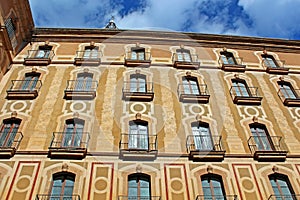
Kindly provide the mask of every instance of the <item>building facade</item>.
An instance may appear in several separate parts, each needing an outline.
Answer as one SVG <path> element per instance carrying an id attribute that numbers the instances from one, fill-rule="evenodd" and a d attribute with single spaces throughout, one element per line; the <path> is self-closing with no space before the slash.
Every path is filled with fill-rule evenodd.
<path id="1" fill-rule="evenodd" d="M 32 200 L 60 199 L 85 200 L 99 199 L 104 200 L 149 200 L 256 199 L 300 199 L 300 56 L 300 41 L 191 33 L 106 29 L 67 29 L 31 28 L 30 40 L 13 56 L 9 70 L 5 72 L 0 83 L 0 199 L 13 200 L 27 199 Z"/>

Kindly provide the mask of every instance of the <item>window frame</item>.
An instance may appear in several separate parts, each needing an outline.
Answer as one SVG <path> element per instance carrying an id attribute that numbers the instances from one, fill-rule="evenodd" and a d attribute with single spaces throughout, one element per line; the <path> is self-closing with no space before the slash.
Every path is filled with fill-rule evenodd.
<path id="1" fill-rule="evenodd" d="M 214 143 L 212 135 L 209 124 L 205 122 L 199 121 L 195 121 L 197 122 L 192 122 L 191 125 L 192 132 L 195 148 L 195 150 L 200 151 L 213 151 L 215 150 L 214 145 Z M 207 132 L 207 134 L 201 134 L 203 133 L 203 129 L 205 129 L 204 133 L 205 132 Z M 195 137 L 197 136 L 200 136 L 200 138 Z M 196 131 L 195 129 L 194 127 L 196 127 Z M 201 136 L 205 136 L 204 138 Z M 194 134 L 197 133 L 199 134 Z"/>
<path id="2" fill-rule="evenodd" d="M 62 198 L 66 197 L 70 197 L 74 195 L 74 188 L 76 177 L 77 176 L 73 173 L 69 172 L 59 172 L 52 175 L 52 177 L 51 186 L 49 191 L 50 197 L 50 198 L 54 196 L 59 195 L 60 199 L 62 196 Z M 54 186 L 56 180 L 60 180 L 62 181 L 62 185 L 60 185 L 60 194 L 53 194 L 53 190 Z M 66 181 L 64 180 L 68 180 L 72 181 L 73 185 L 72 186 L 72 194 L 65 194 Z"/>
<path id="3" fill-rule="evenodd" d="M 148 151 L 150 147 L 149 140 L 149 125 L 147 121 L 141 120 L 130 120 L 128 126 L 128 149 L 133 150 L 143 150 Z M 132 133 L 135 131 L 134 126 L 136 126 L 136 132 L 138 133 Z M 140 134 L 141 130 L 143 133 L 144 134 Z M 146 131 L 143 130 L 144 128 Z"/>
<path id="4" fill-rule="evenodd" d="M 205 174 L 201 176 L 200 175 L 201 186 L 202 192 L 204 197 L 210 197 L 223 196 L 225 200 L 226 193 L 224 185 L 222 176 L 216 174 L 208 173 L 209 174 Z M 216 190 L 215 192 L 216 187 L 214 187 L 212 182 L 208 180 L 212 180 L 217 181 L 217 183 L 221 186 L 219 187 L 218 188 L 220 194 L 221 192 L 221 195 L 218 194 L 218 195 L 215 194 Z M 206 179 L 207 180 L 209 184 L 209 187 L 204 187 L 203 183 Z M 208 191 L 208 190 L 205 190 L 205 188 L 209 188 L 209 191 L 210 194 L 205 194 L 205 191 Z"/>
<path id="5" fill-rule="evenodd" d="M 269 182 L 271 186 L 273 193 L 276 198 L 279 197 L 288 197 L 294 200 L 294 199 L 296 200 L 295 195 L 295 193 L 291 183 L 289 180 L 288 176 L 283 174 L 275 173 L 268 176 L 269 180 Z M 281 183 L 277 181 L 280 180 L 287 185 L 284 186 L 288 189 L 289 194 L 285 194 L 283 191 L 282 185 L 279 184 Z M 274 187 L 276 185 L 276 186 L 277 191 L 279 192 L 278 194 L 274 188 Z M 273 185 L 271 180 L 272 180 L 275 179 L 274 182 L 275 184 Z"/>
<path id="6" fill-rule="evenodd" d="M 0 134 L 1 132 L 0 139 L 1 139 L 0 144 L 1 142 L 0 147 L 5 147 L 12 148 L 12 145 L 14 141 L 16 136 L 19 131 L 22 120 L 18 118 L 9 118 L 3 120 L 1 125 L 0 128 Z M 9 132 L 6 131 L 4 130 L 8 128 L 9 128 Z M 2 138 L 4 139 L 3 144 L 2 142 Z M 10 134 L 13 134 L 13 136 L 10 136 Z"/>
<path id="7" fill-rule="evenodd" d="M 130 174 L 128 175 L 127 188 L 128 197 L 137 197 L 137 198 L 141 197 L 145 197 L 151 199 L 151 176 L 147 174 L 141 173 L 133 173 L 135 174 Z M 149 191 L 147 191 L 148 195 L 146 196 L 141 195 L 141 189 L 145 189 L 145 188 Z M 140 182 L 140 180 L 141 180 L 145 181 L 148 185 L 148 187 L 143 187 Z M 131 187 L 130 182 L 131 181 L 136 181 L 137 185 L 137 187 Z M 132 190 L 130 193 L 130 189 L 136 189 L 137 190 L 136 195 L 133 196 L 132 194 Z"/>
<path id="8" fill-rule="evenodd" d="M 71 119 L 68 119 L 65 121 L 63 135 L 62 144 L 61 144 L 63 148 L 67 148 L 72 147 L 80 148 L 81 146 L 84 129 L 85 121 L 82 119 L 75 118 Z M 65 141 L 70 142 L 71 140 L 71 144 L 66 144 Z M 71 131 L 71 132 L 69 131 L 70 129 Z M 69 126 L 72 125 L 74 126 Z M 79 128 L 79 132 L 78 130 Z"/>

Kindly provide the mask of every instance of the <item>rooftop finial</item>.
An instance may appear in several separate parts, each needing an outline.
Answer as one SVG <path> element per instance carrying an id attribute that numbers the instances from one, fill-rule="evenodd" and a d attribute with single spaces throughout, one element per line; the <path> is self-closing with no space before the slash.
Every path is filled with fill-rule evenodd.
<path id="1" fill-rule="evenodd" d="M 114 16 L 111 16 L 111 18 L 109 22 L 106 26 L 105 29 L 118 29 L 114 21 Z"/>

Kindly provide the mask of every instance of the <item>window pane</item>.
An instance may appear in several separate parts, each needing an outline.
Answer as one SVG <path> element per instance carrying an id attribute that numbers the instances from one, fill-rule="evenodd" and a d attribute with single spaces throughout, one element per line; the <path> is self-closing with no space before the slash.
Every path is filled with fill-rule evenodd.
<path id="1" fill-rule="evenodd" d="M 277 68 L 278 67 L 277 64 L 276 64 L 274 59 L 272 58 L 274 57 L 264 57 L 263 60 L 266 66 L 272 68 Z"/>

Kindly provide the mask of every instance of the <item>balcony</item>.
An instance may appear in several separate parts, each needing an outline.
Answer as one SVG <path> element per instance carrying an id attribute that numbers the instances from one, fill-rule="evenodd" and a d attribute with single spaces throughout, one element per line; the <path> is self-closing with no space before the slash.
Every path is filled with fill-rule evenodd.
<path id="1" fill-rule="evenodd" d="M 190 159 L 194 161 L 220 161 L 224 160 L 225 152 L 225 151 L 222 147 L 221 140 L 221 136 L 201 135 L 189 135 L 188 137 L 187 135 L 186 145 L 187 151 L 189 154 Z"/>
<path id="2" fill-rule="evenodd" d="M 138 53 L 138 54 L 134 52 L 127 52 L 125 55 L 125 66 L 130 67 L 150 67 L 151 63 L 151 53 L 149 52 Z"/>
<path id="3" fill-rule="evenodd" d="M 157 156 L 158 151 L 157 148 L 157 135 L 136 134 L 121 134 L 121 139 L 119 144 L 120 156 L 121 159 L 126 160 L 155 160 Z"/>
<path id="4" fill-rule="evenodd" d="M 285 106 L 298 107 L 300 106 L 300 89 L 292 89 L 283 88 L 279 89 L 278 93 L 277 93 L 281 100 Z"/>
<path id="5" fill-rule="evenodd" d="M 6 92 L 7 92 L 7 99 L 35 99 L 38 95 L 38 93 L 42 85 L 42 82 L 39 80 L 11 80 L 12 83 L 10 87 Z"/>
<path id="6" fill-rule="evenodd" d="M 152 101 L 154 97 L 153 84 L 152 82 L 141 83 L 133 81 L 125 81 L 122 89 L 123 97 L 122 95 L 123 100 L 132 101 Z"/>
<path id="7" fill-rule="evenodd" d="M 179 95 L 179 100 L 180 102 L 193 103 L 208 103 L 209 101 L 210 96 L 208 92 L 207 85 L 205 84 L 198 85 L 196 86 L 188 84 L 179 84 L 177 89 L 178 97 Z"/>
<path id="8" fill-rule="evenodd" d="M 77 133 L 59 132 L 54 132 L 53 135 L 51 143 L 49 148 L 48 157 L 53 158 L 74 159 L 82 159 L 86 156 L 87 150 L 88 145 L 90 137 L 88 132 Z"/>
<path id="9" fill-rule="evenodd" d="M 285 161 L 288 152 L 283 140 L 282 137 L 278 136 L 251 136 L 248 140 L 248 145 L 251 152 L 254 156 L 254 159 L 260 161 Z"/>
<path id="10" fill-rule="evenodd" d="M 120 195 L 122 196 L 118 196 L 118 200 L 161 200 L 161 197 L 159 196 L 124 196 Z"/>
<path id="11" fill-rule="evenodd" d="M 48 65 L 52 62 L 51 61 L 55 55 L 53 50 L 30 50 L 28 51 L 28 55 L 24 60 L 24 64 L 27 65 Z"/>
<path id="12" fill-rule="evenodd" d="M 267 73 L 273 74 L 277 74 L 286 75 L 289 73 L 289 68 L 286 68 L 284 65 L 285 61 L 272 59 L 273 60 L 263 60 L 262 64 L 264 68 L 265 68 Z"/>
<path id="13" fill-rule="evenodd" d="M 172 57 L 172 60 L 174 68 L 181 69 L 199 69 L 200 65 L 200 61 L 198 59 L 198 55 L 194 54 L 190 55 L 187 57 L 182 57 L 182 55 L 177 53 L 174 53 Z"/>
<path id="14" fill-rule="evenodd" d="M 258 91 L 258 87 L 248 87 L 236 86 L 232 86 L 230 90 L 230 93 L 234 103 L 240 105 L 260 105 L 261 103 L 262 97 L 259 96 Z"/>
<path id="15" fill-rule="evenodd" d="M 196 200 L 238 200 L 238 199 L 237 195 L 215 195 L 211 196 L 205 195 L 198 195 L 196 198 Z"/>
<path id="16" fill-rule="evenodd" d="M 243 65 L 242 58 L 236 57 L 232 57 L 231 62 L 225 61 L 227 60 L 222 59 L 222 57 L 220 57 L 218 62 L 219 62 L 220 66 L 221 64 L 221 69 L 225 71 L 234 72 L 245 72 L 246 66 L 247 65 Z"/>
<path id="17" fill-rule="evenodd" d="M 37 194 L 35 200 L 80 200 L 80 195 L 73 195 L 69 196 L 65 195 L 58 195 L 42 194 Z"/>
<path id="18" fill-rule="evenodd" d="M 9 132 L 11 133 L 0 132 L 0 139 L 1 137 L 0 146 L 0 158 L 9 158 L 13 157 L 17 150 L 23 137 L 23 134 L 20 132 Z"/>
<path id="19" fill-rule="evenodd" d="M 268 199 L 269 200 L 300 200 L 300 194 L 295 194 L 291 195 L 270 195 Z"/>
<path id="20" fill-rule="evenodd" d="M 71 99 L 78 100 L 90 100 L 95 98 L 96 96 L 96 90 L 98 86 L 98 82 L 97 81 L 81 80 L 68 80 L 67 83 L 67 87 L 64 92 L 65 92 L 65 94 L 64 98 L 68 100 L 73 100 Z"/>
<path id="21" fill-rule="evenodd" d="M 91 51 L 78 51 L 77 50 L 75 59 L 74 64 L 78 66 L 84 65 L 85 66 L 96 66 L 100 64 L 101 62 L 101 60 L 102 52 L 98 50 L 97 51 L 93 50 Z"/>

